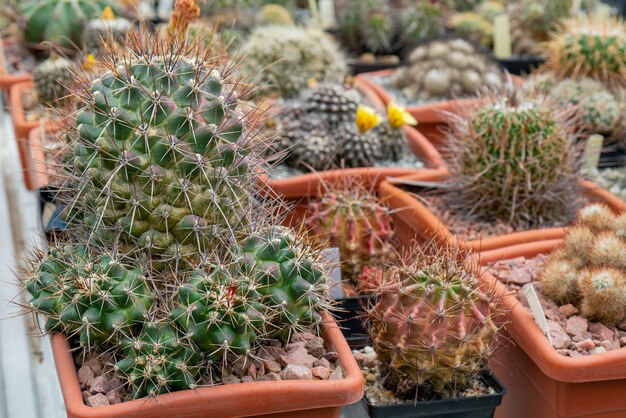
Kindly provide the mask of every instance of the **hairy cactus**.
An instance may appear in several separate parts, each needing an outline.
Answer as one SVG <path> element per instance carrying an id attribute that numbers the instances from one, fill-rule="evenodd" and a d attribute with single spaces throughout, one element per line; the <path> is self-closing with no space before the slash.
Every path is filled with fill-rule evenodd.
<path id="1" fill-rule="evenodd" d="M 42 103 L 52 104 L 69 96 L 71 92 L 70 88 L 74 80 L 74 74 L 76 70 L 76 65 L 71 61 L 65 58 L 59 57 L 53 57 L 44 61 L 37 66 L 33 72 L 33 76 L 39 101 Z"/>
<path id="2" fill-rule="evenodd" d="M 115 0 L 74 0 L 70 2 L 66 0 L 26 0 L 19 5 L 19 9 L 25 21 L 24 41 L 31 43 L 40 43 L 46 41 L 65 48 L 80 48 L 83 44 L 83 31 L 87 22 L 101 15 L 105 7 L 109 6 L 120 15 L 121 8 Z"/>
<path id="3" fill-rule="evenodd" d="M 412 261 L 399 266 L 388 268 L 378 302 L 367 312 L 370 325 L 369 333 L 379 358 L 389 371 L 385 384 L 400 394 L 412 399 L 417 390 L 436 394 L 448 389 L 456 394 L 464 389 L 464 385 L 484 368 L 493 349 L 497 330 L 495 315 L 499 314 L 496 301 L 491 291 L 481 289 L 477 278 L 479 269 L 469 266 L 465 266 L 454 250 L 437 250 L 428 252 L 423 249 L 415 249 Z"/>
<path id="4" fill-rule="evenodd" d="M 303 29 L 293 27 L 273 25 L 260 27 L 254 30 L 242 48 L 246 55 L 246 59 L 243 63 L 245 71 L 252 73 L 258 72 L 265 92 L 274 93 L 286 98 L 298 95 L 300 91 L 306 88 L 311 80 L 322 82 L 341 82 L 346 74 L 347 68 L 344 58 L 335 42 L 323 32 L 313 28 Z"/>
<path id="5" fill-rule="evenodd" d="M 88 347 L 107 342 L 115 342 L 132 330 L 140 329 L 150 310 L 155 298 L 140 267 L 130 268 L 117 261 L 110 255 L 106 254 L 99 256 L 84 246 L 62 246 L 52 249 L 46 257 L 40 256 L 39 262 L 33 266 L 25 287 L 32 296 L 29 302 L 35 312 L 45 315 L 47 319 L 45 328 L 49 332 L 64 332 L 69 335 L 79 337 L 81 346 Z"/>
<path id="6" fill-rule="evenodd" d="M 342 264 L 341 268 L 343 277 L 355 284 L 366 266 L 379 266 L 391 259 L 394 253 L 394 235 L 391 215 L 389 209 L 381 204 L 373 194 L 359 188 L 345 188 L 328 192 L 319 200 L 311 202 L 309 206 L 309 214 L 305 223 L 313 232 L 339 249 Z"/>
<path id="7" fill-rule="evenodd" d="M 107 5 L 99 19 L 90 20 L 86 26 L 83 34 L 84 42 L 88 50 L 98 50 L 102 45 L 103 40 L 108 40 L 111 38 L 118 42 L 122 41 L 130 32 L 133 28 L 132 24 L 128 19 L 121 17 L 116 17 L 112 9 Z"/>
<path id="8" fill-rule="evenodd" d="M 130 335 L 119 344 L 121 350 L 125 357 L 117 362 L 114 367 L 116 374 L 126 380 L 132 389 L 131 396 L 137 398 L 168 393 L 176 390 L 195 389 L 200 375 L 202 360 L 202 356 L 173 325 L 165 321 L 146 323 L 141 332 L 134 335 Z"/>
<path id="9" fill-rule="evenodd" d="M 500 69 L 468 42 L 462 39 L 450 39 L 448 40 L 436 40 L 420 45 L 410 54 L 408 66 L 400 68 L 391 78 L 391 83 L 394 88 L 401 89 L 407 97 L 426 101 L 431 100 L 447 100 L 453 97 L 471 95 L 475 94 L 477 90 L 485 86 L 492 88 L 503 87 L 503 75 Z"/>
<path id="10" fill-rule="evenodd" d="M 563 246 L 551 256 L 541 274 L 541 289 L 549 297 L 559 304 L 573 303 L 579 305 L 582 315 L 592 320 L 600 321 L 610 327 L 626 319 L 626 242 L 623 230 L 625 215 L 616 216 L 603 204 L 592 204 L 581 210 L 576 225 L 567 235 Z"/>
<path id="11" fill-rule="evenodd" d="M 463 109 L 460 116 L 450 116 L 450 130 L 447 137 L 448 141 L 449 168 L 454 178 L 446 197 L 451 206 L 481 219 L 501 220 L 516 228 L 540 227 L 572 219 L 581 204 L 581 195 L 577 175 L 580 163 L 580 153 L 575 145 L 577 138 L 571 119 L 573 111 L 561 108 L 549 99 L 526 93 L 511 85 L 506 95 L 485 94 L 479 103 L 471 109 Z"/>
<path id="12" fill-rule="evenodd" d="M 546 67 L 561 77 L 577 78 L 582 77 L 589 77 L 611 85 L 626 85 L 626 27 L 621 19 L 608 16 L 592 15 L 568 19 L 561 26 L 559 30 L 553 33 L 550 40 L 546 45 L 547 57 Z"/>
<path id="13" fill-rule="evenodd" d="M 493 23 L 477 13 L 473 12 L 459 12 L 451 16 L 448 21 L 448 25 L 459 34 L 467 36 L 472 41 L 488 48 L 493 44 Z"/>
<path id="14" fill-rule="evenodd" d="M 291 14 L 285 7 L 279 4 L 266 4 L 261 8 L 257 17 L 257 21 L 259 25 L 279 25 L 294 26 L 295 23 Z"/>

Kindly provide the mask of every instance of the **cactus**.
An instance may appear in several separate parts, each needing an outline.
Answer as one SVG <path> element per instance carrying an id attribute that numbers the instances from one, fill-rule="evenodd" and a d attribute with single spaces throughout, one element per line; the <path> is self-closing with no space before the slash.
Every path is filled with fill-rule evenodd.
<path id="1" fill-rule="evenodd" d="M 490 48 L 493 42 L 493 26 L 492 22 L 486 19 L 479 14 L 474 12 L 460 12 L 452 15 L 448 21 L 448 25 L 457 32 L 468 37 L 468 39 L 485 47 Z"/>
<path id="2" fill-rule="evenodd" d="M 521 12 L 521 18 L 524 26 L 538 37 L 538 40 L 546 40 L 548 34 L 561 20 L 570 16 L 573 0 L 550 0 L 546 1 L 530 0 L 522 0 L 520 4 Z"/>
<path id="3" fill-rule="evenodd" d="M 71 336 L 77 335 L 82 346 L 88 348 L 101 343 L 115 342 L 131 331 L 140 328 L 150 310 L 155 298 L 140 267 L 131 268 L 119 262 L 110 254 L 98 255 L 84 246 L 60 246 L 52 249 L 46 257 L 40 254 L 28 273 L 29 278 L 25 287 L 32 296 L 29 302 L 34 311 L 47 317 L 45 328 L 47 332 L 64 332 Z"/>
<path id="4" fill-rule="evenodd" d="M 116 17 L 112 9 L 108 5 L 104 10 L 100 18 L 89 21 L 85 28 L 83 35 L 84 42 L 88 50 L 98 50 L 102 45 L 102 40 L 114 40 L 118 42 L 122 41 L 134 27 L 128 19 L 121 17 Z"/>
<path id="5" fill-rule="evenodd" d="M 463 391 L 465 384 L 482 370 L 493 350 L 497 329 L 494 318 L 499 312 L 493 292 L 479 288 L 478 267 L 466 266 L 455 250 L 416 248 L 411 261 L 387 269 L 383 288 L 378 296 L 378 302 L 367 312 L 370 325 L 369 334 L 378 357 L 388 370 L 385 386 L 395 389 L 397 394 L 412 399 L 417 390 L 435 394 L 448 390 L 455 394 Z"/>
<path id="6" fill-rule="evenodd" d="M 516 228 L 533 228 L 571 220 L 581 205 L 581 193 L 577 175 L 580 163 L 580 153 L 575 145 L 577 137 L 572 121 L 573 113 L 572 109 L 562 109 L 551 100 L 525 92 L 514 86 L 509 86 L 507 94 L 497 95 L 487 93 L 479 97 L 481 101 L 470 109 L 461 110 L 461 116 L 449 116 L 450 130 L 447 136 L 447 152 L 450 157 L 448 164 L 454 179 L 450 184 L 450 190 L 445 196 L 450 206 L 480 219 L 500 220 Z"/>
<path id="7" fill-rule="evenodd" d="M 562 247 L 550 257 L 541 274 L 541 290 L 549 297 L 559 304 L 572 303 L 578 305 L 582 315 L 592 320 L 599 321 L 608 326 L 618 324 L 626 318 L 626 244 L 624 233 L 624 215 L 618 216 L 613 214 L 608 207 L 601 204 L 593 204 L 581 209 L 576 225 L 569 232 Z"/>
<path id="8" fill-rule="evenodd" d="M 267 4 L 262 6 L 259 12 L 257 17 L 257 21 L 259 25 L 278 25 L 295 26 L 295 23 L 291 14 L 285 7 L 279 4 Z"/>
<path id="9" fill-rule="evenodd" d="M 404 48 L 412 46 L 423 40 L 440 35 L 443 31 L 442 12 L 438 6 L 427 1 L 412 2 L 408 7 L 401 9 L 397 12 L 399 16 L 397 27 L 399 28 L 398 41 L 398 48 Z"/>
<path id="10" fill-rule="evenodd" d="M 501 70 L 485 56 L 469 43 L 462 39 L 453 38 L 446 40 L 436 40 L 420 45 L 409 56 L 408 66 L 400 68 L 391 78 L 391 84 L 394 88 L 401 89 L 406 96 L 414 99 L 425 100 L 447 100 L 453 97 L 475 94 L 478 89 L 484 87 L 497 88 L 503 86 L 503 76 Z"/>
<path id="11" fill-rule="evenodd" d="M 19 9 L 25 22 L 24 41 L 31 43 L 40 43 L 46 41 L 65 48 L 80 48 L 83 44 L 83 31 L 87 22 L 101 15 L 105 7 L 109 6 L 119 15 L 122 7 L 114 0 L 28 0 L 20 4 Z"/>
<path id="12" fill-rule="evenodd" d="M 65 58 L 59 57 L 52 57 L 37 65 L 33 73 L 33 76 L 39 101 L 42 103 L 52 104 L 69 96 L 71 91 L 70 88 L 74 80 L 74 74 L 76 70 L 75 64 L 71 61 Z"/>
<path id="13" fill-rule="evenodd" d="M 405 151 L 406 145 L 406 140 L 401 128 L 405 125 L 416 125 L 417 121 L 404 107 L 398 106 L 395 102 L 390 102 L 387 107 L 387 120 L 380 123 L 372 129 L 372 135 L 378 138 L 381 144 L 381 155 L 393 161 L 399 161 Z"/>
<path id="14" fill-rule="evenodd" d="M 571 78 L 588 77 L 598 80 L 610 85 L 626 85 L 626 27 L 623 20 L 610 16 L 592 15 L 568 19 L 560 26 L 559 30 L 553 33 L 550 40 L 546 45 L 547 57 L 546 68 L 554 72 L 560 77 L 567 77 Z"/>
<path id="15" fill-rule="evenodd" d="M 358 187 L 327 191 L 321 199 L 311 202 L 309 206 L 309 214 L 304 222 L 312 232 L 339 249 L 342 264 L 341 268 L 343 277 L 355 284 L 359 283 L 357 279 L 367 266 L 381 266 L 393 257 L 394 239 L 391 214 L 388 208 L 382 205 L 374 195 Z"/>
<path id="16" fill-rule="evenodd" d="M 242 48 L 246 55 L 246 59 L 243 63 L 245 72 L 253 73 L 260 72 L 259 76 L 261 82 L 264 86 L 263 92 L 277 94 L 286 98 L 297 96 L 301 90 L 305 89 L 311 80 L 322 82 L 341 82 L 346 74 L 347 68 L 344 58 L 335 42 L 323 32 L 313 28 L 305 29 L 275 25 L 261 27 L 254 30 Z"/>

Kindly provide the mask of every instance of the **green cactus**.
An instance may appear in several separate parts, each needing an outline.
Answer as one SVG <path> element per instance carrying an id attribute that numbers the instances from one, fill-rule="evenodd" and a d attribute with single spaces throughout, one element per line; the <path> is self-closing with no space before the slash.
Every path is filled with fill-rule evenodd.
<path id="1" fill-rule="evenodd" d="M 74 75 L 76 71 L 76 65 L 71 61 L 65 58 L 59 57 L 52 57 L 37 65 L 33 73 L 33 76 L 39 101 L 42 103 L 52 104 L 63 99 L 68 97 L 71 93 L 71 86 L 74 80 Z"/>
<path id="2" fill-rule="evenodd" d="M 578 78 L 583 77 L 589 77 L 610 85 L 626 85 L 626 27 L 621 19 L 610 16 L 592 15 L 568 19 L 563 23 L 558 31 L 554 32 L 546 47 L 548 59 L 545 65 L 547 69 L 552 71 L 560 77 Z"/>
<path id="3" fill-rule="evenodd" d="M 117 341 L 130 331 L 140 328 L 150 310 L 155 298 L 140 267 L 130 268 L 117 261 L 111 255 L 105 254 L 99 257 L 84 246 L 62 246 L 52 249 L 47 257 L 43 258 L 30 272 L 26 287 L 32 297 L 29 301 L 35 312 L 45 315 L 47 319 L 45 327 L 48 332 L 64 332 L 70 336 L 77 335 L 83 347 L 92 347 L 101 343 Z"/>
<path id="4" fill-rule="evenodd" d="M 133 24 L 127 19 L 123 17 L 117 17 L 108 5 L 104 10 L 101 16 L 97 19 L 91 20 L 87 23 L 83 35 L 84 43 L 88 50 L 97 50 L 101 48 L 104 40 L 109 40 L 109 37 L 118 42 L 122 41 L 130 32 L 133 28 Z"/>
<path id="5" fill-rule="evenodd" d="M 83 31 L 87 22 L 101 15 L 105 7 L 110 6 L 117 14 L 121 14 L 121 8 L 116 0 L 26 0 L 18 6 L 25 23 L 24 41 L 37 44 L 46 41 L 65 48 L 80 48 L 83 44 Z"/>
<path id="6" fill-rule="evenodd" d="M 416 248 L 411 262 L 387 268 L 378 301 L 367 313 L 370 325 L 369 332 L 379 359 L 388 370 L 385 385 L 394 389 L 398 395 L 412 399 L 417 390 L 435 394 L 448 390 L 455 394 L 463 391 L 466 383 L 486 367 L 486 362 L 493 350 L 497 329 L 495 317 L 499 312 L 496 299 L 491 291 L 480 289 L 478 279 L 479 269 L 464 265 L 465 257 L 461 257 L 452 250 Z"/>
<path id="7" fill-rule="evenodd" d="M 623 227 L 626 216 L 613 214 L 609 208 L 601 204 L 593 204 L 581 209 L 577 223 L 568 233 L 563 246 L 550 257 L 541 273 L 541 290 L 554 301 L 561 304 L 572 303 L 579 306 L 582 315 L 592 320 L 599 321 L 608 326 L 619 325 L 626 317 L 626 242 Z"/>
<path id="8" fill-rule="evenodd" d="M 545 40 L 549 32 L 562 20 L 570 16 L 573 2 L 572 0 L 549 0 L 545 1 L 531 0 L 521 0 L 521 17 L 524 27 L 528 29 L 540 38 L 540 40 Z"/>
<path id="9" fill-rule="evenodd" d="M 479 14 L 474 12 L 462 12 L 453 14 L 448 21 L 448 25 L 458 33 L 468 36 L 471 40 L 488 48 L 490 48 L 493 42 L 493 26 L 492 22 L 486 19 Z"/>
<path id="10" fill-rule="evenodd" d="M 345 60 L 336 43 L 322 31 L 312 28 L 304 29 L 292 27 L 274 25 L 261 27 L 254 30 L 242 48 L 246 55 L 246 59 L 243 63 L 244 69 L 250 73 L 259 73 L 260 81 L 264 86 L 263 92 L 277 94 L 286 98 L 293 97 L 308 86 L 311 81 L 324 82 L 342 82 L 347 72 L 347 68 Z"/>
<path id="11" fill-rule="evenodd" d="M 202 354 L 181 335 L 172 324 L 165 321 L 158 322 L 146 323 L 142 331 L 134 335 L 130 335 L 119 344 L 121 350 L 125 357 L 117 362 L 114 366 L 116 374 L 126 380 L 132 389 L 131 395 L 134 399 L 149 396 L 154 396 L 178 390 L 196 389 L 202 366 Z"/>
<path id="12" fill-rule="evenodd" d="M 504 95 L 487 94 L 480 96 L 481 102 L 472 109 L 466 109 L 460 117 L 450 117 L 451 128 L 448 136 L 449 166 L 455 180 L 450 185 L 451 189 L 446 198 L 451 206 L 481 219 L 500 220 L 516 228 L 538 227 L 557 222 L 566 222 L 574 217 L 581 204 L 580 191 L 577 175 L 580 162 L 580 155 L 575 145 L 577 137 L 572 119 L 572 111 L 561 108 L 550 99 L 524 92 L 518 87 L 510 86 Z"/>
<path id="13" fill-rule="evenodd" d="M 257 17 L 257 21 L 259 25 L 279 25 L 294 26 L 295 23 L 291 14 L 283 5 L 270 3 L 263 6 L 260 10 Z"/>

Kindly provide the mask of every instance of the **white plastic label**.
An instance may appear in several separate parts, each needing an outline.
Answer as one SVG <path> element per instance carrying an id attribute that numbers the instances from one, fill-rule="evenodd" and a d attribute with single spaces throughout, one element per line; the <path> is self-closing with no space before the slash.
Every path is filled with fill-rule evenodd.
<path id="1" fill-rule="evenodd" d="M 510 22 L 509 16 L 506 14 L 499 14 L 494 19 L 494 56 L 499 59 L 506 59 L 511 57 L 512 51 L 512 46 Z"/>
<path id="2" fill-rule="evenodd" d="M 335 299 L 344 297 L 342 284 L 340 254 L 338 247 L 332 247 L 324 250 L 323 253 L 323 258 L 328 266 L 329 285 L 331 297 Z"/>
<path id="3" fill-rule="evenodd" d="M 552 345 L 552 340 L 550 335 L 549 328 L 545 315 L 545 314 L 538 297 L 535 289 L 532 284 L 524 287 L 524 294 L 528 302 L 530 309 L 535 321 L 544 334 L 546 335 L 551 345 Z"/>
<path id="4" fill-rule="evenodd" d="M 597 168 L 600 160 L 601 151 L 602 151 L 604 136 L 596 134 L 590 136 L 587 140 L 584 153 L 583 166 L 583 170 L 588 170 Z"/>

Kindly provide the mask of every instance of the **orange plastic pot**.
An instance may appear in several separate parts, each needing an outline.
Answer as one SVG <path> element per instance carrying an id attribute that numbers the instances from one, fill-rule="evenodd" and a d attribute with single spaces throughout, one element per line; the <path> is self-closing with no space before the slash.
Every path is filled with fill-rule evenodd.
<path id="1" fill-rule="evenodd" d="M 496 249 L 519 244 L 537 241 L 562 238 L 567 229 L 562 227 L 538 229 L 518 232 L 476 240 L 464 240 L 452 234 L 439 218 L 428 208 L 412 195 L 387 181 L 382 181 L 378 188 L 379 197 L 396 213 L 396 229 L 404 234 L 410 234 L 412 238 L 419 242 L 435 239 L 443 245 L 455 245 L 462 249 L 476 252 Z M 626 210 L 626 204 L 616 196 L 589 181 L 580 180 L 584 195 L 592 201 L 605 203 L 616 213 L 621 213 Z M 440 170 L 423 170 L 422 172 L 409 176 L 404 177 L 405 180 L 442 183 L 448 176 L 447 172 Z"/>
<path id="2" fill-rule="evenodd" d="M 44 134 L 51 134 L 59 129 L 56 127 L 50 127 L 47 129 L 42 126 L 38 126 L 30 131 L 25 140 L 17 140 L 26 143 L 27 151 L 27 167 L 24 171 L 24 179 L 27 190 L 36 190 L 44 187 L 49 184 L 50 180 L 49 169 L 47 162 L 45 149 L 42 141 Z"/>
<path id="3" fill-rule="evenodd" d="M 292 198 L 315 195 L 322 185 L 334 183 L 349 178 L 356 178 L 367 187 L 374 187 L 386 177 L 395 177 L 413 174 L 422 170 L 414 168 L 380 168 L 353 168 L 329 170 L 290 177 L 285 179 L 274 179 L 265 175 L 261 176 L 260 182 L 282 198 Z M 444 167 L 445 163 L 437 150 L 425 136 L 416 129 L 406 125 L 403 129 L 412 153 L 428 168 L 437 169 Z M 375 92 L 365 86 L 363 80 L 356 79 L 355 85 L 366 101 L 383 113 L 385 106 Z"/>
<path id="4" fill-rule="evenodd" d="M 24 82 L 17 83 L 10 87 L 9 104 L 9 108 L 14 128 L 15 134 L 17 138 L 26 138 L 31 130 L 41 125 L 43 125 L 49 128 L 53 125 L 51 121 L 27 121 L 22 96 L 24 92 L 35 88 L 35 85 L 33 81 L 26 81 Z"/>
<path id="5" fill-rule="evenodd" d="M 329 314 L 324 313 L 323 335 L 328 349 L 337 352 L 345 375 L 343 379 L 326 381 L 314 380 L 254 382 L 201 388 L 170 393 L 152 398 L 140 399 L 104 407 L 93 408 L 85 405 L 81 393 L 75 363 L 66 337 L 61 334 L 53 335 L 51 341 L 54 359 L 67 411 L 68 418 L 136 418 L 169 417 L 202 418 L 237 418 L 257 416 L 268 418 L 340 418 L 341 407 L 359 401 L 363 394 L 363 377 L 347 343 L 334 319 Z"/>
<path id="6" fill-rule="evenodd" d="M 8 93 L 10 89 L 14 84 L 26 81 L 32 80 L 32 74 L 30 73 L 19 74 L 15 75 L 7 73 L 4 66 L 4 62 L 0 66 L 0 90 L 4 90 Z M 5 47 L 12 44 L 18 43 L 17 39 L 13 38 L 8 38 L 1 41 L 4 48 Z"/>
<path id="7" fill-rule="evenodd" d="M 445 113 L 456 113 L 458 109 L 464 109 L 477 103 L 478 99 L 474 98 L 462 98 L 451 100 L 431 103 L 415 106 L 408 106 L 407 110 L 418 122 L 417 128 L 424 136 L 428 138 L 439 151 L 443 151 L 445 132 L 445 128 L 447 124 Z M 386 105 L 394 100 L 394 97 L 383 87 L 372 80 L 371 77 L 391 76 L 395 70 L 384 70 L 365 74 L 361 74 L 356 77 L 360 84 L 365 89 L 369 89 L 377 95 L 382 101 Z M 522 77 L 512 76 L 512 80 L 517 84 L 523 83 Z"/>
<path id="8" fill-rule="evenodd" d="M 573 358 L 559 355 L 536 324 L 532 316 L 493 275 L 486 273 L 482 278 L 494 286 L 506 308 L 510 309 L 510 318 L 504 329 L 510 338 L 508 343 L 497 352 L 490 362 L 491 367 L 507 389 L 507 394 L 496 413 L 496 418 L 571 418 L 575 417 L 596 418 L 626 418 L 626 348 L 587 356 Z M 480 264 L 487 265 L 498 260 L 505 260 L 520 257 L 532 257 L 541 253 L 548 254 L 560 245 L 563 240 L 547 240 L 513 246 L 480 253 Z"/>

